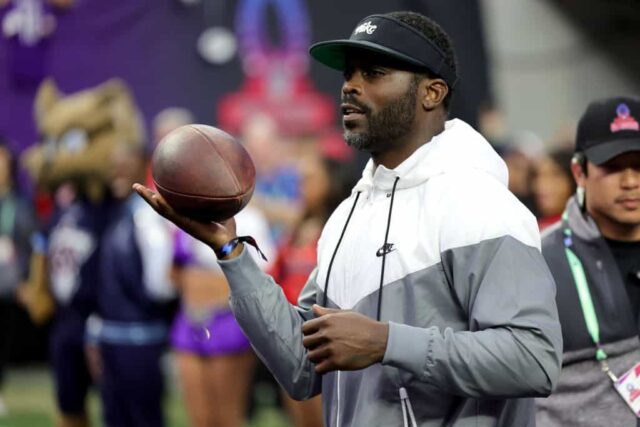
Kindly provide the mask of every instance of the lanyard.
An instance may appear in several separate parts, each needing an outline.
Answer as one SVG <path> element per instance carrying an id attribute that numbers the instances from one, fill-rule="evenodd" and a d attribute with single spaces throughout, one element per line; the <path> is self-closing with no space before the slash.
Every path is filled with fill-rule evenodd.
<path id="1" fill-rule="evenodd" d="M 562 217 L 564 228 L 563 227 L 565 253 L 577 290 L 583 314 L 588 332 L 592 339 L 596 347 L 596 358 L 601 364 L 603 370 L 614 382 L 618 379 L 610 369 L 606 360 L 608 356 L 601 346 L 598 320 L 589 289 L 583 265 L 579 258 L 575 254 L 572 249 L 573 244 L 572 237 L 572 232 L 568 225 L 568 212 L 565 211 Z"/>
<path id="2" fill-rule="evenodd" d="M 14 200 L 11 196 L 7 196 L 4 200 L 1 207 L 0 212 L 0 235 L 10 235 L 12 234 L 15 222 L 15 216 L 16 212 Z"/>

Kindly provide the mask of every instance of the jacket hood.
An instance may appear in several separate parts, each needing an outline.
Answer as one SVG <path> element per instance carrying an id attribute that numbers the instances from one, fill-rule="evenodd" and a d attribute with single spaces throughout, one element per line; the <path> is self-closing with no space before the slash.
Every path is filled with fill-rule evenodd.
<path id="1" fill-rule="evenodd" d="M 582 211 L 574 195 L 567 201 L 566 209 L 568 216 L 568 224 L 571 229 L 577 236 L 586 241 L 594 241 L 602 238 L 599 228 L 593 219 L 589 214 Z"/>
<path id="2" fill-rule="evenodd" d="M 394 169 L 389 169 L 382 165 L 376 167 L 372 158 L 368 161 L 361 178 L 352 190 L 356 192 L 369 192 L 374 188 L 384 191 L 391 190 L 395 179 L 400 178 L 396 189 L 401 189 L 413 187 L 423 183 L 432 177 L 457 170 L 468 170 L 473 169 L 481 171 L 494 177 L 506 187 L 508 183 L 508 173 L 506 165 L 484 137 L 461 119 L 454 119 L 446 122 L 444 131 L 433 137 L 431 141 L 418 148 L 413 154 Z"/>

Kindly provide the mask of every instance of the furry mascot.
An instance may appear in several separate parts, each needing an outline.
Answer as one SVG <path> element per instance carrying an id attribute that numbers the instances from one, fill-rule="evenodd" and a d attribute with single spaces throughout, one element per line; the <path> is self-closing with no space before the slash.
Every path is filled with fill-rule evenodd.
<path id="1" fill-rule="evenodd" d="M 69 95 L 62 94 L 50 78 L 42 83 L 36 96 L 34 110 L 36 125 L 42 140 L 24 153 L 24 163 L 36 184 L 52 191 L 64 183 L 72 182 L 76 185 L 78 192 L 94 203 L 98 203 L 102 200 L 110 178 L 110 158 L 117 143 L 123 143 L 142 148 L 144 141 L 144 134 L 142 118 L 129 89 L 121 80 L 113 79 L 96 87 Z"/>
<path id="2" fill-rule="evenodd" d="M 42 323 L 52 314 L 53 319 L 50 337 L 50 354 L 56 390 L 56 400 L 60 414 L 57 426 L 62 427 L 84 427 L 90 425 L 86 410 L 86 395 L 92 382 L 87 355 L 96 355 L 95 351 L 86 353 L 85 326 L 88 316 L 97 311 L 97 298 L 102 280 L 100 269 L 100 249 L 113 201 L 109 191 L 111 158 L 117 145 L 124 144 L 135 149 L 142 149 L 144 140 L 143 123 L 130 91 L 122 81 L 114 79 L 92 88 L 68 95 L 62 94 L 51 79 L 42 83 L 36 96 L 34 111 L 37 128 L 41 137 L 41 141 L 25 152 L 22 161 L 37 187 L 51 194 L 55 202 L 55 210 L 49 223 L 34 243 L 31 277 L 23 299 L 35 323 Z"/>

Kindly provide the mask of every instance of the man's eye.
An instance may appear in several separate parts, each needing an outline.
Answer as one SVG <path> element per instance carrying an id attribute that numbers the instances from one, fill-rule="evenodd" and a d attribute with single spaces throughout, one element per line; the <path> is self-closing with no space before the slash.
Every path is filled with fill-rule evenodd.
<path id="1" fill-rule="evenodd" d="M 607 174 L 616 173 L 622 171 L 624 168 L 624 166 L 615 164 L 610 164 L 608 165 L 604 165 L 603 169 Z"/>
<path id="2" fill-rule="evenodd" d="M 362 71 L 364 75 L 370 77 L 379 77 L 383 75 L 385 73 L 381 70 L 377 69 L 369 69 L 369 70 Z"/>

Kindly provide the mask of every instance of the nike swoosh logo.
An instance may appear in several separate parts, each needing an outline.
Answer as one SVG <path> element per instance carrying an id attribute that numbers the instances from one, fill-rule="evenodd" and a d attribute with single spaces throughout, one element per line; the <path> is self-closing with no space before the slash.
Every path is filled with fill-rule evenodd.
<path id="1" fill-rule="evenodd" d="M 381 257 L 395 250 L 394 244 L 392 243 L 387 243 L 381 247 L 377 250 L 376 255 L 377 257 Z"/>

